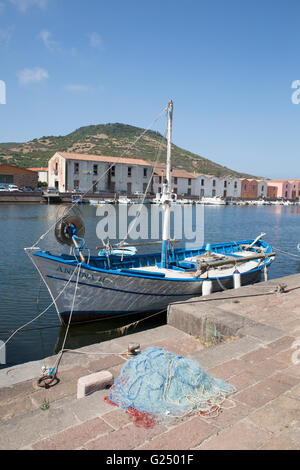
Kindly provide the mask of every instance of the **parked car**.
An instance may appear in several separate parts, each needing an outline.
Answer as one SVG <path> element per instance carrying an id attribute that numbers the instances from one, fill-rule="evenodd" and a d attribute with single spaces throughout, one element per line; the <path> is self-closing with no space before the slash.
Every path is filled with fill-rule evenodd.
<path id="1" fill-rule="evenodd" d="M 25 187 L 21 190 L 24 192 L 32 192 L 33 191 L 31 187 Z"/>
<path id="2" fill-rule="evenodd" d="M 58 193 L 58 189 L 57 189 L 54 187 L 49 187 L 45 189 L 45 192 L 50 193 Z"/>
<path id="3" fill-rule="evenodd" d="M 0 184 L 0 191 L 8 191 L 8 184 Z"/>
<path id="4" fill-rule="evenodd" d="M 8 191 L 20 191 L 19 187 L 15 185 L 11 184 L 8 186 Z"/>

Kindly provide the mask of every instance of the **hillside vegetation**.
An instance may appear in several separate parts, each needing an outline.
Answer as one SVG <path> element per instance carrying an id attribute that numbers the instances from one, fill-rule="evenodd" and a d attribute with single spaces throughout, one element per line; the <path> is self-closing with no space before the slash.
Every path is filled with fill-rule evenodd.
<path id="1" fill-rule="evenodd" d="M 136 158 L 140 158 L 151 161 L 156 161 L 159 147 L 161 151 L 159 161 L 164 163 L 166 152 L 166 140 L 159 132 L 148 131 L 137 143 L 134 147 L 130 148 L 134 142 L 145 130 L 141 128 L 119 123 L 113 124 L 102 124 L 82 127 L 65 136 L 51 136 L 39 138 L 25 143 L 6 143 L 0 144 L 0 163 L 8 163 L 26 168 L 31 167 L 43 167 L 48 165 L 48 161 L 56 151 L 60 151 L 101 155 Z M 229 169 L 203 157 L 172 144 L 172 164 L 174 168 L 184 169 L 188 171 L 219 176 L 225 176 L 230 175 L 240 177 L 248 177 L 253 176 Z"/>

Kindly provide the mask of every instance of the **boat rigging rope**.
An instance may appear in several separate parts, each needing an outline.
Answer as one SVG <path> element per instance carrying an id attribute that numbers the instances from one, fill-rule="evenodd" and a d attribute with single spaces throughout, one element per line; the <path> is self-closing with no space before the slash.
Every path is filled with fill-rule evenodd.
<path id="1" fill-rule="evenodd" d="M 5 342 L 0 346 L 0 350 L 5 347 L 8 342 L 10 341 L 13 336 L 28 325 L 32 323 L 39 318 L 51 308 L 55 303 L 59 297 L 60 297 L 71 281 L 74 275 L 74 274 L 80 265 L 78 265 L 72 273 L 69 279 L 64 287 L 60 292 L 58 295 L 44 310 L 31 320 L 20 327 L 13 332 Z"/>
<path id="2" fill-rule="evenodd" d="M 133 220 L 130 224 L 127 233 L 120 243 L 121 247 L 130 234 L 136 223 L 136 222 L 140 215 L 141 209 L 144 203 L 148 190 L 150 186 L 155 173 L 157 164 L 159 161 L 161 155 L 163 139 L 166 138 L 167 132 L 167 128 L 165 132 L 165 133 L 160 142 L 158 147 L 156 160 L 155 160 L 151 176 L 149 179 L 147 186 L 144 192 L 142 200 L 138 207 L 135 218 Z"/>
<path id="3" fill-rule="evenodd" d="M 82 196 L 82 198 L 88 194 L 93 188 L 95 183 L 98 184 L 105 176 L 111 169 L 116 163 L 122 163 L 123 158 L 137 143 L 149 130 L 161 117 L 161 116 L 167 112 L 168 107 L 165 107 L 159 114 L 152 122 L 135 140 L 121 155 L 117 161 L 113 163 L 111 163 L 107 169 L 93 184 Z M 57 221 L 43 234 L 39 238 L 32 246 L 32 248 L 36 247 L 40 241 L 44 239 L 48 235 L 50 231 L 52 231 L 58 222 L 68 215 L 71 211 L 78 204 L 73 203 L 65 214 Z"/>
<path id="4" fill-rule="evenodd" d="M 275 251 L 279 251 L 277 252 L 284 254 L 288 256 L 294 257 L 300 259 L 300 256 L 292 253 L 290 253 L 275 247 L 273 247 Z"/>

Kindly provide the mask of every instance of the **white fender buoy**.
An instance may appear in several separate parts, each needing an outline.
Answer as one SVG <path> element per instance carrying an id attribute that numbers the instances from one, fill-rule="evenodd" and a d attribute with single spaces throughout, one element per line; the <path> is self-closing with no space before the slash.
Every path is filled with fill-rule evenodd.
<path id="1" fill-rule="evenodd" d="M 268 281 L 268 267 L 266 264 L 264 267 L 264 281 Z"/>
<path id="2" fill-rule="evenodd" d="M 237 289 L 241 287 L 241 275 L 238 270 L 236 270 L 233 275 L 234 290 L 235 289 Z"/>
<path id="3" fill-rule="evenodd" d="M 212 294 L 213 284 L 211 280 L 204 280 L 202 283 L 202 294 L 203 296 L 208 295 Z"/>

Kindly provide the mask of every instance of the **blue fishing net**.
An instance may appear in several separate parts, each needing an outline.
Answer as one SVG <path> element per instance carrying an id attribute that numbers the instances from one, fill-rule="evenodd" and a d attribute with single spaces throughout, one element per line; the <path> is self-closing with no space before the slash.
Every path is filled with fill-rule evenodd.
<path id="1" fill-rule="evenodd" d="M 158 420 L 168 419 L 179 417 L 196 412 L 208 415 L 219 411 L 223 402 L 228 395 L 235 391 L 234 387 L 220 379 L 216 379 L 205 372 L 198 362 L 167 351 L 161 348 L 149 347 L 125 363 L 109 394 L 109 399 L 119 407 L 138 410 L 139 412 L 151 414 Z"/>

